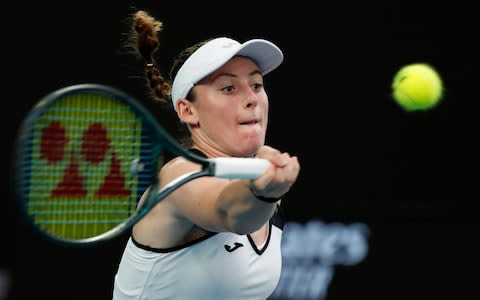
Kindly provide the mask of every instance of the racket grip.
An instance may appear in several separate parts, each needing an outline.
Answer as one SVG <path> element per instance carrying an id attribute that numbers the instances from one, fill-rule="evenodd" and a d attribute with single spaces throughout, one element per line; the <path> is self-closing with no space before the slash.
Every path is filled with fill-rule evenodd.
<path id="1" fill-rule="evenodd" d="M 219 178 L 236 179 L 255 179 L 264 172 L 271 164 L 268 160 L 264 159 L 256 158 L 247 158 L 225 157 L 220 157 L 218 158 L 213 158 L 211 159 L 215 164 L 214 176 Z"/>

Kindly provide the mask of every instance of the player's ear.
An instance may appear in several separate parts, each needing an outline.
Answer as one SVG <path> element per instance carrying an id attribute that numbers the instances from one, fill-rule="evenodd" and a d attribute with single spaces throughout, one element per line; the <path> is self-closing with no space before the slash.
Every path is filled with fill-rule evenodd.
<path id="1" fill-rule="evenodd" d="M 187 124 L 191 125 L 195 125 L 199 122 L 198 120 L 197 113 L 194 106 L 193 105 L 189 100 L 182 98 L 177 100 L 176 106 L 177 114 L 181 122 Z"/>

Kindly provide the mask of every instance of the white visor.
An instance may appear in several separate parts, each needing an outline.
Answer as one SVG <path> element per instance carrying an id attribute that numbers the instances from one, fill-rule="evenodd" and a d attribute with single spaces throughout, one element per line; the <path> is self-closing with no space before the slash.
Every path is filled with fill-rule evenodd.
<path id="1" fill-rule="evenodd" d="M 279 66 L 283 60 L 283 53 L 276 45 L 266 40 L 260 39 L 252 39 L 242 44 L 229 38 L 221 37 L 212 40 L 208 42 L 195 51 L 184 63 L 176 75 L 172 87 L 172 103 L 175 110 L 178 99 L 185 98 L 196 83 L 222 66 L 235 56 L 243 56 L 251 58 L 259 67 L 263 75 L 265 75 Z"/>

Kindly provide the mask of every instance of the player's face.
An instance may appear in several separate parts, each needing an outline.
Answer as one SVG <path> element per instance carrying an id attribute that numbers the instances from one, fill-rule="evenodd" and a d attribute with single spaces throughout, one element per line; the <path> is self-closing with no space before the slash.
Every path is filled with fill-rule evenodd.
<path id="1" fill-rule="evenodd" d="M 264 144 L 268 119 L 268 98 L 263 85 L 263 77 L 258 67 L 251 59 L 243 57 L 235 57 L 220 68 L 199 82 L 195 87 L 195 99 L 193 105 L 197 113 L 199 126 L 192 133 L 193 141 L 206 143 L 224 153 L 233 156 L 251 156 Z"/>

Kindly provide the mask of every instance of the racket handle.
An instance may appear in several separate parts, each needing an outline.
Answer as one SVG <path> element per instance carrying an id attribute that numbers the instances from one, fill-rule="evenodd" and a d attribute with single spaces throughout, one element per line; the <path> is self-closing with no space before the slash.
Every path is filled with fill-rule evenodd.
<path id="1" fill-rule="evenodd" d="M 256 158 L 247 158 L 225 157 L 220 157 L 218 158 L 213 158 L 211 159 L 215 164 L 214 176 L 219 178 L 236 179 L 255 179 L 264 172 L 271 164 L 268 160 L 264 159 Z"/>

